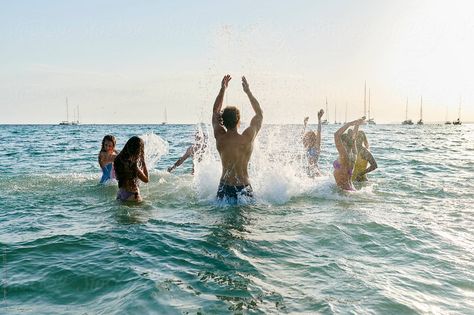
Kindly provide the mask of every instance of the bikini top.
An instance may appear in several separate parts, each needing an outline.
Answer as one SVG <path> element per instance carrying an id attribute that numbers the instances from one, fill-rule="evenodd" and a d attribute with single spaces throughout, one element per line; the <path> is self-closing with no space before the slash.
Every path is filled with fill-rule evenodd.
<path id="1" fill-rule="evenodd" d="M 336 169 L 341 169 L 342 166 L 341 165 L 339 161 L 340 160 L 335 160 L 333 163 L 333 167 Z M 354 169 L 350 168 L 348 170 L 348 174 L 351 178 L 353 171 L 353 170 Z"/>

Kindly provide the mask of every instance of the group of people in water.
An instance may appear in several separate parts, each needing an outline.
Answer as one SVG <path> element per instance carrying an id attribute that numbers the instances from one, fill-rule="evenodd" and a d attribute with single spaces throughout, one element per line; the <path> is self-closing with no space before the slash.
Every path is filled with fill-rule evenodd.
<path id="1" fill-rule="evenodd" d="M 263 118 L 263 112 L 257 99 L 253 96 L 246 78 L 242 76 L 242 87 L 244 92 L 248 97 L 254 113 L 249 126 L 239 134 L 240 120 L 240 113 L 238 107 L 228 106 L 222 109 L 225 92 L 231 80 L 231 75 L 225 75 L 221 82 L 221 87 L 213 106 L 212 119 L 213 132 L 216 142 L 216 147 L 221 159 L 222 171 L 217 191 L 217 199 L 222 200 L 237 201 L 239 197 L 253 198 L 253 192 L 248 173 L 248 165 L 252 154 L 254 142 L 262 126 Z M 101 150 L 98 156 L 99 164 L 103 172 L 101 183 L 115 178 L 118 182 L 117 199 L 123 201 L 142 201 L 139 189 L 139 180 L 146 183 L 150 180 L 144 157 L 144 143 L 142 139 L 136 136 L 130 138 L 120 152 L 115 149 L 116 141 L 114 136 L 108 134 L 103 138 Z M 334 135 L 335 144 L 338 152 L 338 158 L 333 162 L 334 170 L 333 174 L 337 185 L 342 189 L 348 191 L 355 190 L 353 182 L 367 181 L 367 174 L 371 172 L 377 168 L 377 164 L 369 149 L 369 144 L 365 133 L 358 128 L 364 123 L 365 117 L 344 124 Z M 321 119 L 325 112 L 321 109 L 318 113 L 318 124 L 317 131 L 306 130 L 309 117 L 304 118 L 304 128 L 301 137 L 305 151 L 308 165 L 308 176 L 313 177 L 322 175 L 318 165 L 321 148 Z M 192 155 L 199 162 L 207 145 L 203 135 L 196 133 L 195 143 L 188 148 L 183 156 L 172 166 L 168 168 L 168 172 L 172 171 Z M 194 174 L 194 162 L 192 171 Z"/>

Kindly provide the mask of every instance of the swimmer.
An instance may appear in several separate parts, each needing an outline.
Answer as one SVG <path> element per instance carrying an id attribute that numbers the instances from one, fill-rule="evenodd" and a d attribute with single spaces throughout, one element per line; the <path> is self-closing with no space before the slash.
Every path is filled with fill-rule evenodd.
<path id="1" fill-rule="evenodd" d="M 192 170 L 191 174 L 194 175 L 195 167 L 195 163 L 198 163 L 202 161 L 203 155 L 207 147 L 207 135 L 203 134 L 196 130 L 194 144 L 188 147 L 184 155 L 179 158 L 171 167 L 168 167 L 167 172 L 171 172 L 177 167 L 181 165 L 184 161 L 190 157 L 193 157 L 193 163 Z"/>
<path id="2" fill-rule="evenodd" d="M 250 158 L 252 154 L 254 141 L 262 125 L 263 117 L 263 112 L 258 102 L 251 92 L 246 78 L 242 76 L 242 84 L 243 90 L 247 95 L 255 114 L 251 121 L 249 126 L 240 135 L 238 129 L 240 126 L 240 113 L 237 107 L 232 106 L 228 106 L 221 112 L 225 91 L 231 78 L 229 74 L 222 79 L 220 91 L 214 103 L 212 121 L 217 149 L 221 158 L 222 168 L 222 172 L 216 198 L 220 200 L 237 201 L 239 196 L 243 196 L 253 198 L 253 193 L 248 174 L 248 166 Z"/>
<path id="3" fill-rule="evenodd" d="M 311 177 L 317 176 L 321 176 L 322 174 L 318 166 L 318 162 L 320 154 L 321 144 L 321 119 L 324 113 L 322 108 L 318 113 L 318 128 L 317 132 L 310 130 L 305 132 L 309 118 L 307 116 L 304 120 L 304 124 L 303 135 L 302 140 L 308 162 L 308 175 Z"/>
<path id="4" fill-rule="evenodd" d="M 333 162 L 334 170 L 334 175 L 336 183 L 341 189 L 349 191 L 355 190 L 352 181 L 352 176 L 357 154 L 357 148 L 355 144 L 355 136 L 358 131 L 359 125 L 365 121 L 365 116 L 359 119 L 345 124 L 334 134 L 336 148 L 339 154 L 338 159 Z M 351 126 L 355 126 L 354 130 L 351 135 L 343 133 Z"/>
<path id="5" fill-rule="evenodd" d="M 107 181 L 115 179 L 115 174 L 114 167 L 113 163 L 118 153 L 115 148 L 116 144 L 116 138 L 112 135 L 107 135 L 103 137 L 101 149 L 98 155 L 98 162 L 101 168 L 103 173 L 100 182 L 102 184 L 107 182 Z"/>
<path id="6" fill-rule="evenodd" d="M 117 194 L 117 199 L 123 201 L 142 201 L 138 185 L 140 179 L 143 183 L 148 183 L 149 179 L 147 167 L 144 158 L 144 143 L 141 138 L 134 136 L 128 140 L 123 149 L 117 156 L 114 163 L 119 190 Z"/>
<path id="7" fill-rule="evenodd" d="M 356 139 L 357 152 L 358 152 L 356 160 L 352 177 L 352 180 L 357 182 L 368 181 L 367 174 L 375 170 L 378 166 L 373 156 L 368 148 L 368 143 L 367 138 L 364 132 L 360 130 L 356 135 L 355 139 Z M 368 163 L 371 166 L 367 167 Z"/>

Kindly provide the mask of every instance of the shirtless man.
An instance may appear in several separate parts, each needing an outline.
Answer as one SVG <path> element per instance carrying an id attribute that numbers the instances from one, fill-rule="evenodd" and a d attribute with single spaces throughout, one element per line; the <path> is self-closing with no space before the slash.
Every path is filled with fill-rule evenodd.
<path id="1" fill-rule="evenodd" d="M 239 134 L 238 129 L 240 125 L 240 112 L 236 107 L 228 106 L 221 112 L 225 92 L 231 79 L 230 75 L 226 75 L 222 80 L 220 91 L 214 103 L 212 121 L 217 149 L 220 155 L 222 163 L 222 173 L 217 193 L 218 200 L 227 199 L 236 200 L 238 196 L 242 196 L 253 197 L 253 191 L 249 181 L 248 170 L 248 165 L 253 149 L 253 144 L 257 134 L 261 128 L 263 119 L 263 114 L 259 104 L 249 89 L 249 85 L 245 77 L 242 77 L 242 84 L 243 90 L 248 96 L 255 115 L 250 122 L 250 126 L 245 129 L 242 134 Z"/>

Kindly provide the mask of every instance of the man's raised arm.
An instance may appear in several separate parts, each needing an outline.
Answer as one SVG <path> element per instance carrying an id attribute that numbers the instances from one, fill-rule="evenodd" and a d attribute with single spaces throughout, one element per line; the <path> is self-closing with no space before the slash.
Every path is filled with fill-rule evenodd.
<path id="1" fill-rule="evenodd" d="M 243 75 L 242 80 L 242 84 L 244 92 L 246 93 L 249 98 L 252 107 L 255 113 L 255 115 L 252 119 L 250 125 L 243 133 L 247 133 L 247 130 L 251 130 L 252 134 L 252 138 L 256 136 L 261 127 L 263 119 L 263 112 L 258 102 L 251 92 L 249 88 L 249 85 L 245 77 Z"/>
<path id="2" fill-rule="evenodd" d="M 223 103 L 223 102 L 225 91 L 228 86 L 229 81 L 231 80 L 231 76 L 229 75 L 225 75 L 222 80 L 221 84 L 221 88 L 217 97 L 216 98 L 213 108 L 212 125 L 213 123 L 214 135 L 215 137 L 220 134 L 225 133 L 225 130 L 220 121 L 220 114 Z"/>

